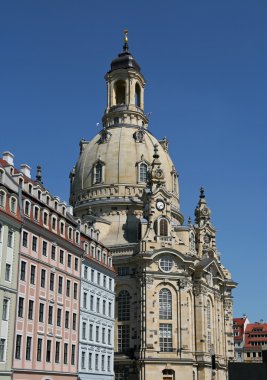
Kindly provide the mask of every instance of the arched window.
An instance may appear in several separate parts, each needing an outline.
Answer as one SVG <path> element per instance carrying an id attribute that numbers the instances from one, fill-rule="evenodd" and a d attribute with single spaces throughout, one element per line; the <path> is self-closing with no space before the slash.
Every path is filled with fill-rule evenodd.
<path id="1" fill-rule="evenodd" d="M 124 81 L 120 80 L 121 81 L 116 82 L 115 87 L 115 97 L 116 105 L 125 104 L 126 102 L 126 85 Z"/>
<path id="2" fill-rule="evenodd" d="M 160 290 L 159 295 L 159 318 L 162 319 L 172 319 L 172 295 L 170 290 L 166 288 L 164 288 Z"/>
<path id="3" fill-rule="evenodd" d="M 159 225 L 159 235 L 162 236 L 168 236 L 168 224 L 167 220 L 162 218 L 161 220 L 160 218 Z"/>
<path id="4" fill-rule="evenodd" d="M 25 214 L 29 216 L 30 214 L 30 202 L 26 200 L 24 206 L 24 210 Z"/>
<path id="5" fill-rule="evenodd" d="M 207 351 L 210 352 L 211 352 L 212 348 L 212 334 L 211 325 L 212 317 L 211 304 L 210 300 L 207 300 L 206 316 L 207 320 Z"/>
<path id="6" fill-rule="evenodd" d="M 140 99 L 141 97 L 141 92 L 140 85 L 137 83 L 136 82 L 135 89 L 135 106 L 140 107 L 141 103 Z"/>
<path id="7" fill-rule="evenodd" d="M 3 170 L 0 170 L 0 182 L 4 181 L 3 180 L 4 173 Z"/>
<path id="8" fill-rule="evenodd" d="M 147 164 L 143 163 L 142 162 L 139 166 L 139 181 L 142 182 L 147 182 L 148 176 Z"/>
<path id="9" fill-rule="evenodd" d="M 127 290 L 123 290 L 119 293 L 118 298 L 118 321 L 129 321 L 130 319 L 130 295 L 128 291 Z"/>
<path id="10" fill-rule="evenodd" d="M 13 196 L 10 201 L 10 209 L 12 213 L 15 213 L 16 211 L 16 200 Z"/>
<path id="11" fill-rule="evenodd" d="M 95 181 L 93 182 L 97 183 L 101 183 L 103 180 L 103 165 L 99 162 L 98 162 L 95 167 Z"/>
<path id="12" fill-rule="evenodd" d="M 5 203 L 5 192 L 4 191 L 0 191 L 0 207 L 4 207 Z"/>

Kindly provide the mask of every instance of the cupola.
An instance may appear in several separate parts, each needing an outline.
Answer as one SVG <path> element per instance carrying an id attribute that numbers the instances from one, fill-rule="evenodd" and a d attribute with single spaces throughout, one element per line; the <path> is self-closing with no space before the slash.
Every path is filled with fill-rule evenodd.
<path id="1" fill-rule="evenodd" d="M 124 30 L 124 41 L 123 50 L 111 63 L 111 70 L 107 73 L 105 77 L 107 84 L 107 106 L 102 121 L 104 127 L 133 126 L 147 127 L 148 120 L 144 112 L 144 94 L 145 80 L 141 72 L 141 68 L 129 50 L 128 41 L 128 30 Z"/>

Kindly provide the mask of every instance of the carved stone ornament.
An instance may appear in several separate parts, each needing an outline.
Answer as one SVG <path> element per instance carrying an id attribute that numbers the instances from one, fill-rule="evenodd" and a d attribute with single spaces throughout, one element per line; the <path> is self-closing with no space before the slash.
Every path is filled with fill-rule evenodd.
<path id="1" fill-rule="evenodd" d="M 154 280 L 153 276 L 146 276 L 146 284 L 147 288 L 151 289 L 150 288 L 152 287 Z"/>
<path id="2" fill-rule="evenodd" d="M 142 143 L 144 140 L 144 138 L 145 132 L 143 127 L 141 127 L 133 134 L 135 135 L 133 135 L 136 142 Z"/>
<path id="3" fill-rule="evenodd" d="M 102 131 L 100 133 L 100 141 L 98 142 L 102 143 L 106 143 L 110 140 L 111 136 L 111 133 L 106 130 L 106 127 L 104 127 Z"/>

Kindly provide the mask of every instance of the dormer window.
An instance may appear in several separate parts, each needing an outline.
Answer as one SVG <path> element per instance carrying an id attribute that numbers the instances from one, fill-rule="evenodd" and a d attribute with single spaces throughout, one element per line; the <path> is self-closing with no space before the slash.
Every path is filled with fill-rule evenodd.
<path id="1" fill-rule="evenodd" d="M 72 240 L 72 235 L 73 231 L 71 227 L 69 227 L 68 232 L 68 236 L 69 240 Z"/>
<path id="2" fill-rule="evenodd" d="M 115 83 L 115 99 L 116 105 L 126 104 L 126 83 L 122 80 L 120 80 Z"/>
<path id="3" fill-rule="evenodd" d="M 34 220 L 37 221 L 39 220 L 39 209 L 36 205 L 34 208 Z"/>
<path id="4" fill-rule="evenodd" d="M 15 198 L 13 197 L 11 197 L 10 204 L 10 209 L 12 213 L 16 213 L 16 204 L 17 202 Z"/>
<path id="5" fill-rule="evenodd" d="M 3 182 L 4 175 L 4 171 L 2 170 L 0 170 L 0 182 Z"/>
<path id="6" fill-rule="evenodd" d="M 142 162 L 139 166 L 139 182 L 143 182 L 146 183 L 148 178 L 148 171 L 147 164 L 143 163 Z"/>
<path id="7" fill-rule="evenodd" d="M 45 210 L 43 213 L 43 222 L 45 226 L 48 226 L 48 214 Z"/>
<path id="8" fill-rule="evenodd" d="M 79 232 L 77 231 L 76 230 L 75 239 L 76 244 L 79 244 Z"/>
<path id="9" fill-rule="evenodd" d="M 38 198 L 40 201 L 41 197 L 41 192 L 42 191 L 38 190 Z"/>
<path id="10" fill-rule="evenodd" d="M 4 207 L 5 205 L 5 195 L 6 195 L 4 191 L 1 190 L 0 193 L 0 207 Z"/>
<path id="11" fill-rule="evenodd" d="M 60 234 L 63 235 L 64 235 L 64 231 L 65 225 L 63 221 L 61 221 L 60 224 Z"/>
<path id="12" fill-rule="evenodd" d="M 24 212 L 28 217 L 30 214 L 30 202 L 26 200 L 24 206 Z"/>
<path id="13" fill-rule="evenodd" d="M 100 160 L 98 160 L 95 164 L 93 170 L 94 175 L 93 182 L 95 184 L 99 184 L 104 182 L 104 173 L 105 163 Z"/>

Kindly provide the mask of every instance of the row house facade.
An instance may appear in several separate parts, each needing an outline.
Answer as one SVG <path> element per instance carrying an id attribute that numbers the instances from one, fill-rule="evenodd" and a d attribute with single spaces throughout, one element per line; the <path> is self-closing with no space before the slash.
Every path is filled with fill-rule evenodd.
<path id="1" fill-rule="evenodd" d="M 115 272 L 112 265 L 112 257 L 108 250 L 98 242 L 93 240 L 90 241 L 84 234 L 80 234 L 83 242 L 85 251 L 82 264 L 81 275 L 81 298 L 80 328 L 79 377 L 82 380 L 110 380 L 114 379 L 113 369 L 114 353 L 114 311 L 115 297 L 114 290 Z M 83 229 L 87 226 L 84 224 Z"/>
<path id="2" fill-rule="evenodd" d="M 19 187 L 12 177 L 12 171 L 9 170 L 9 165 L 13 163 L 13 156 L 8 152 L 4 152 L 4 159 L 0 159 L 0 376 L 2 380 L 7 380 L 11 379 L 12 371 L 13 345 L 17 289 L 17 279 L 18 257 L 20 240 L 21 220 L 19 209 Z"/>
<path id="3" fill-rule="evenodd" d="M 49 193 L 42 183 L 41 171 L 38 167 L 36 179 L 31 179 L 30 167 L 22 164 L 19 171 L 14 167 L 13 154 L 6 152 L 0 162 L 0 251 L 1 275 L 0 292 L 2 312 L 0 346 L 0 375 L 5 375 L 4 379 L 29 380 L 76 380 L 82 363 L 79 356 L 83 332 L 80 325 L 81 274 L 85 275 L 84 265 L 95 269 L 97 294 L 101 294 L 102 310 L 98 309 L 97 318 L 101 320 L 102 335 L 105 326 L 107 344 L 98 347 L 101 353 L 92 355 L 92 368 L 97 372 L 113 374 L 113 346 L 114 272 L 110 253 L 98 242 L 99 234 L 92 221 L 83 226 L 72 214 L 72 208 Z M 87 280 L 83 278 L 83 289 Z M 99 358 L 99 370 L 96 362 Z"/>

